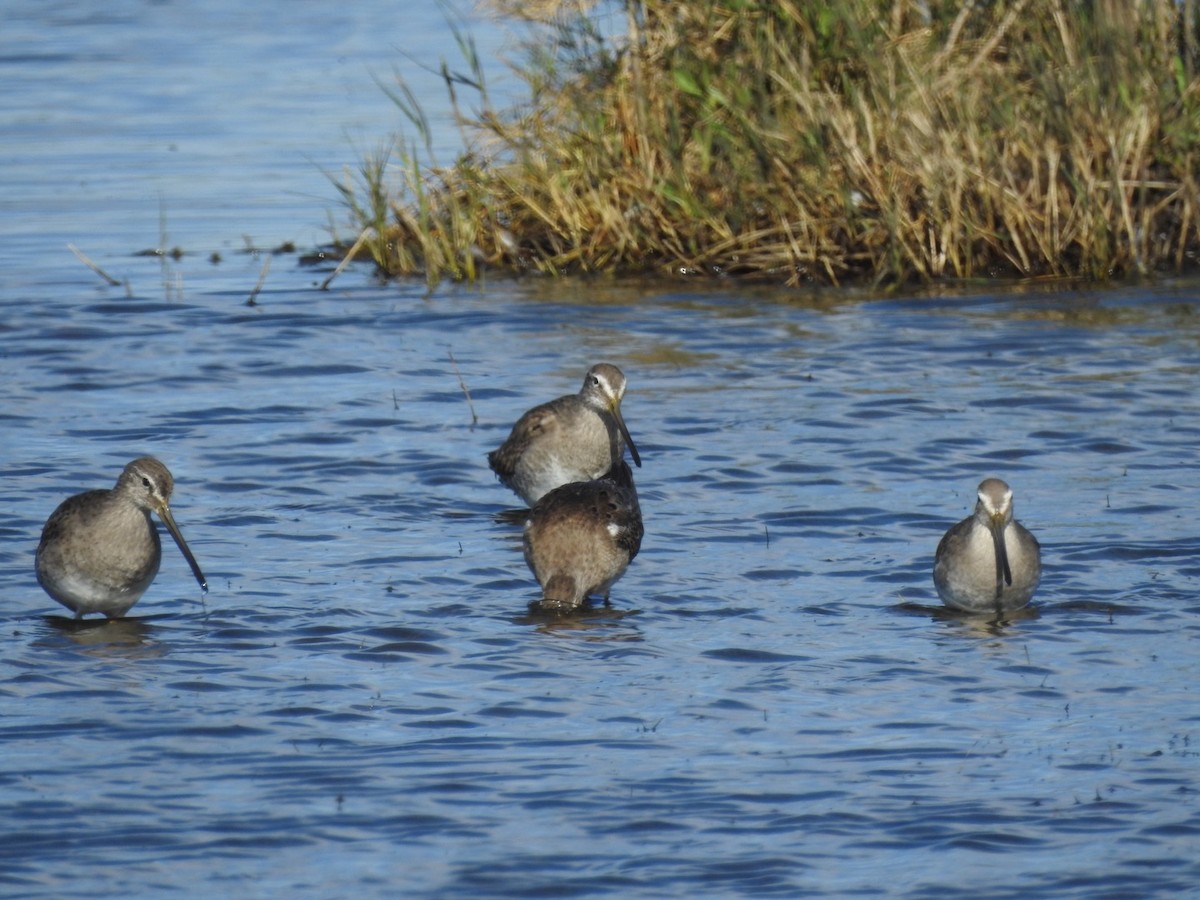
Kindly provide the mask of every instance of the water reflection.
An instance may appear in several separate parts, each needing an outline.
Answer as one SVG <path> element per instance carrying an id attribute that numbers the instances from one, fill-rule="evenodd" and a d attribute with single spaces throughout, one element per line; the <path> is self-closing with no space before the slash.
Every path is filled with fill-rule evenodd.
<path id="1" fill-rule="evenodd" d="M 560 637 L 577 635 L 593 641 L 643 641 L 645 637 L 630 619 L 641 614 L 641 609 L 618 609 L 603 603 L 590 603 L 574 609 L 558 609 L 545 607 L 535 599 L 528 604 L 528 614 L 514 619 L 518 624 L 535 627 L 536 632 Z"/>
<path id="2" fill-rule="evenodd" d="M 493 516 L 494 521 L 500 524 L 508 526 L 515 526 L 519 528 L 523 528 L 524 524 L 529 517 L 530 511 L 528 508 L 514 508 L 510 509 L 506 509 L 496 512 Z"/>
<path id="3" fill-rule="evenodd" d="M 123 658 L 160 656 L 166 653 L 166 646 L 154 638 L 156 627 L 145 617 L 128 617 L 117 619 L 84 618 L 80 619 L 55 615 L 45 615 L 42 620 L 52 631 L 71 645 L 78 647 L 95 656 L 110 656 Z"/>
<path id="4" fill-rule="evenodd" d="M 1015 626 L 1038 619 L 1041 614 L 1040 608 L 1036 606 L 1027 606 L 1019 609 L 1006 611 L 999 615 L 992 613 L 974 613 L 946 608 L 939 609 L 931 607 L 926 610 L 932 619 L 953 626 L 961 633 L 972 636 L 1002 636 L 1013 633 Z"/>

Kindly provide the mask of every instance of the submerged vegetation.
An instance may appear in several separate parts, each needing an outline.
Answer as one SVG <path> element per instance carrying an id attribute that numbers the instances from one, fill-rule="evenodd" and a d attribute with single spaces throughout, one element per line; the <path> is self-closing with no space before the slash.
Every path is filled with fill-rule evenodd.
<path id="1" fill-rule="evenodd" d="M 443 73 L 465 138 L 463 154 L 447 167 L 433 164 L 421 106 L 402 83 L 390 94 L 426 141 L 364 158 L 356 182 L 340 185 L 364 249 L 387 274 L 420 274 L 430 280 L 476 278 L 483 269 L 551 273 L 679 273 L 748 275 L 791 283 L 857 280 L 892 283 L 994 275 L 1110 277 L 1189 267 L 1200 249 L 1200 91 L 1196 0 L 692 0 L 612 0 L 606 5 L 494 0 L 503 13 L 533 24 L 516 71 L 528 92 L 527 102 L 505 109 L 493 108 L 471 40 L 459 32 L 469 74 Z M 596 23 L 624 24 L 615 37 L 602 32 Z"/>

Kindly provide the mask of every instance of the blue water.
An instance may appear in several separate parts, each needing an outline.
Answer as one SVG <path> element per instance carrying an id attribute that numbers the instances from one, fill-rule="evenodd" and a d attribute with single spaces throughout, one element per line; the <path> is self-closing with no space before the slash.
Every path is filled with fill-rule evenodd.
<path id="1" fill-rule="evenodd" d="M 287 240 L 309 250 L 346 222 L 322 170 L 340 170 L 401 125 L 373 78 L 399 68 L 425 85 L 442 147 L 456 139 L 436 83 L 400 51 L 433 65 L 457 51 L 437 6 L 111 3 L 102 12 L 18 1 L 0 42 L 0 424 L 0 622 L 8 639 L 0 668 L 0 886 L 5 896 L 848 896 L 1179 896 L 1198 883 L 1200 544 L 1196 529 L 1200 284 L 1180 280 L 1111 289 L 1010 288 L 875 298 L 856 291 L 799 292 L 708 283 L 490 281 L 474 287 L 384 283 L 357 267 L 317 291 L 330 269 L 275 254 L 253 307 L 249 299 L 269 249 Z M 567 620 L 529 614 L 537 587 L 519 555 L 519 530 L 499 515 L 519 502 L 489 472 L 484 458 L 528 406 L 577 389 L 587 366 L 616 361 L 630 379 L 623 410 L 645 465 L 636 473 L 647 527 L 643 550 L 604 607 Z M 175 474 L 174 512 L 212 587 L 204 598 L 169 541 L 161 572 L 128 621 L 70 629 L 32 575 L 42 522 L 66 495 L 111 484 L 125 462 L 150 452 Z M 945 616 L 930 584 L 933 548 L 991 474 L 1014 486 L 1017 515 L 1043 543 L 1044 582 L 1028 614 L 1002 626 Z M 121 283 L 109 287 L 65 248 L 69 240 Z M 135 255 L 157 246 L 181 247 L 181 259 Z M 480 42 L 498 49 L 504 36 L 479 23 Z"/>

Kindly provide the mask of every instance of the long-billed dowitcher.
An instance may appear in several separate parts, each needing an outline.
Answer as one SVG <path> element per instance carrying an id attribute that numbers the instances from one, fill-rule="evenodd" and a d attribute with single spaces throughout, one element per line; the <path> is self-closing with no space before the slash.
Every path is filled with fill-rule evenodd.
<path id="1" fill-rule="evenodd" d="M 1040 580 L 1041 569 L 1039 544 L 1032 534 L 1013 518 L 1012 492 L 1008 484 L 998 478 L 988 478 L 979 485 L 977 502 L 973 514 L 950 528 L 942 538 L 936 550 L 933 576 L 938 595 L 947 606 L 973 613 L 1002 613 L 1024 607 L 1030 600 Z"/>
<path id="2" fill-rule="evenodd" d="M 207 582 L 168 508 L 174 481 L 168 469 L 157 459 L 146 457 L 128 463 L 112 489 L 88 491 L 68 498 L 52 513 L 44 527 L 35 562 L 38 581 L 51 597 L 74 612 L 77 618 L 97 611 L 112 619 L 123 617 L 155 579 L 162 557 L 159 536 L 149 512 L 156 511 L 181 550 L 202 590 L 207 592 Z"/>
<path id="3" fill-rule="evenodd" d="M 613 365 L 604 363 L 591 366 L 578 393 L 561 397 L 530 409 L 518 420 L 505 442 L 487 456 L 490 466 L 503 482 L 532 507 L 548 492 L 561 485 L 598 479 L 608 472 L 614 459 L 621 459 L 626 445 L 635 464 L 640 467 L 640 457 L 623 420 L 620 404 L 626 388 L 626 380 L 620 369 Z"/>
<path id="4" fill-rule="evenodd" d="M 612 585 L 622 576 L 639 551 L 643 534 L 643 524 L 632 472 L 623 459 L 618 459 L 609 473 L 599 479 L 562 485 L 547 493 L 532 509 L 524 531 L 524 558 L 543 589 L 542 607 L 565 609 L 581 606 L 589 596 L 602 596 L 607 603 Z"/>

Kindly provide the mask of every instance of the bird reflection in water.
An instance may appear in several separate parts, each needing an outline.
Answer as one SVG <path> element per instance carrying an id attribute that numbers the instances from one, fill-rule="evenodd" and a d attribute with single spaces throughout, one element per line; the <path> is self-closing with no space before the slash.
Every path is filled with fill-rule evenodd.
<path id="1" fill-rule="evenodd" d="M 562 610 L 544 607 L 540 601 L 531 601 L 527 615 L 516 618 L 518 624 L 535 626 L 538 632 L 561 637 L 578 637 L 594 641 L 643 641 L 644 637 L 631 619 L 641 614 L 641 610 L 620 610 L 604 605 L 586 605 L 572 609 Z"/>
<path id="2" fill-rule="evenodd" d="M 154 637 L 156 627 L 145 618 L 128 617 L 117 619 L 78 619 L 54 615 L 42 617 L 53 632 L 90 655 L 127 658 L 132 657 L 155 657 L 165 655 L 166 646 Z"/>

